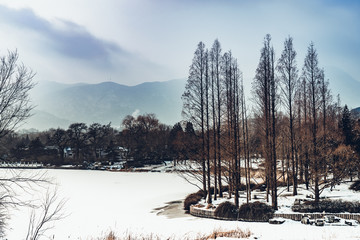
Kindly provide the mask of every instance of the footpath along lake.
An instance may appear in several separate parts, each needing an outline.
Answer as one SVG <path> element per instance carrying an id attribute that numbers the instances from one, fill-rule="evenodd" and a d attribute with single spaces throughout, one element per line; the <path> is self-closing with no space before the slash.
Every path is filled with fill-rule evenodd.
<path id="1" fill-rule="evenodd" d="M 298 222 L 288 221 L 282 225 L 276 226 L 265 223 L 253 223 L 197 218 L 183 213 L 178 201 L 184 199 L 187 194 L 197 191 L 196 187 L 187 182 L 175 173 L 129 172 L 118 172 L 79 170 L 26 170 L 44 172 L 57 183 L 59 196 L 66 199 L 65 212 L 68 216 L 62 220 L 56 222 L 55 227 L 46 233 L 52 239 L 62 240 L 67 239 L 94 239 L 103 236 L 111 230 L 120 235 L 126 232 L 141 234 L 155 233 L 161 236 L 174 236 L 180 238 L 185 235 L 195 237 L 199 233 L 209 233 L 213 230 L 221 228 L 225 230 L 239 227 L 244 230 L 248 229 L 255 234 L 249 239 L 259 238 L 264 239 L 287 239 L 291 233 L 291 239 L 337 239 L 355 239 L 360 236 L 360 227 L 346 227 L 342 228 L 336 227 L 318 227 L 302 225 Z M 7 239 L 12 240 L 25 239 L 29 219 L 31 211 L 27 208 L 21 208 L 17 210 L 10 210 L 11 218 L 8 223 Z M 43 187 L 37 187 L 37 194 L 20 194 L 20 198 L 39 198 L 45 194 L 47 189 Z M 7 169 L 0 169 L 0 173 L 2 177 L 9 174 Z"/>

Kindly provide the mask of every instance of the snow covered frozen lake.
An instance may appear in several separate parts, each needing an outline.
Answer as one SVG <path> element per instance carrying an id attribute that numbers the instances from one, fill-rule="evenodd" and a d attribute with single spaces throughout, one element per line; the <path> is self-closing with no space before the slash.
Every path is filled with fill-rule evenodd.
<path id="1" fill-rule="evenodd" d="M 49 239 L 94 239 L 103 236 L 111 230 L 120 235 L 127 232 L 146 234 L 153 233 L 162 236 L 174 236 L 180 239 L 185 235 L 190 237 L 195 236 L 199 233 L 209 233 L 213 230 L 220 228 L 224 230 L 233 229 L 238 227 L 244 230 L 249 229 L 253 234 L 251 238 L 266 239 L 360 239 L 360 227 L 340 226 L 328 226 L 320 227 L 305 225 L 289 220 L 281 225 L 271 225 L 267 223 L 254 223 L 195 218 L 181 213 L 174 217 L 170 217 L 166 215 L 158 215 L 154 209 L 163 207 L 169 202 L 184 199 L 187 194 L 197 191 L 198 189 L 174 173 L 140 173 L 74 170 L 39 170 L 46 171 L 48 176 L 53 178 L 58 185 L 59 196 L 67 199 L 65 210 L 68 215 L 65 219 L 56 222 L 55 227 L 48 232 Z M 12 240 L 25 239 L 30 213 L 30 209 L 11 210 L 7 239 Z M 47 188 L 38 188 L 38 193 L 45 194 Z M 5 169 L 0 169 L 2 176 L 7 173 Z M 36 198 L 37 194 L 31 195 Z"/>

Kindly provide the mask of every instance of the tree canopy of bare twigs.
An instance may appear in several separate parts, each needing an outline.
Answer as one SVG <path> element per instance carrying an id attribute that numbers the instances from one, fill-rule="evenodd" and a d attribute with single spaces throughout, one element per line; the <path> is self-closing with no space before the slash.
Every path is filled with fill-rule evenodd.
<path id="1" fill-rule="evenodd" d="M 31 115 L 31 111 L 33 108 L 30 101 L 29 92 L 35 85 L 33 81 L 35 74 L 32 70 L 28 68 L 21 63 L 18 63 L 19 59 L 18 51 L 9 51 L 7 56 L 0 56 L 0 138 L 7 134 L 9 132 L 15 129 L 25 120 Z"/>
<path id="2" fill-rule="evenodd" d="M 35 74 L 32 70 L 28 68 L 23 64 L 19 62 L 19 56 L 17 51 L 9 51 L 7 55 L 0 57 L 0 139 L 11 133 L 24 121 L 31 116 L 31 110 L 35 107 L 31 104 L 29 92 L 35 85 L 33 81 Z M 8 208 L 26 206 L 35 207 L 32 201 L 23 200 L 19 195 L 19 192 L 23 193 L 31 193 L 36 185 L 49 184 L 51 181 L 43 173 L 35 171 L 22 171 L 18 169 L 12 170 L 3 170 L 0 179 L 0 235 L 3 236 L 7 215 Z M 64 204 L 63 200 L 55 206 L 56 198 L 56 192 L 52 194 L 48 193 L 44 202 L 41 206 L 43 207 L 43 216 L 39 222 L 35 222 L 35 215 L 32 216 L 27 239 L 35 240 L 44 233 L 48 229 L 46 225 L 50 222 L 58 220 L 61 216 L 61 212 Z"/>
<path id="3" fill-rule="evenodd" d="M 47 186 L 51 183 L 51 179 L 47 177 L 46 172 L 31 171 L 27 171 L 19 169 L 3 169 L 0 179 L 0 236 L 4 235 L 4 233 L 6 226 L 6 221 L 8 217 L 8 210 L 15 209 L 21 207 L 28 207 L 32 208 L 36 206 L 33 201 L 29 200 L 25 200 L 19 195 L 32 195 L 34 188 L 39 187 L 43 187 Z"/>
<path id="4" fill-rule="evenodd" d="M 40 239 L 40 237 L 44 236 L 47 231 L 53 228 L 54 222 L 58 221 L 66 217 L 64 213 L 64 208 L 66 201 L 63 199 L 59 200 L 57 193 L 57 189 L 53 190 L 48 189 L 46 193 L 45 197 L 39 207 L 40 214 L 36 214 L 35 209 L 32 211 L 28 227 L 27 235 L 25 240 L 36 240 Z"/>

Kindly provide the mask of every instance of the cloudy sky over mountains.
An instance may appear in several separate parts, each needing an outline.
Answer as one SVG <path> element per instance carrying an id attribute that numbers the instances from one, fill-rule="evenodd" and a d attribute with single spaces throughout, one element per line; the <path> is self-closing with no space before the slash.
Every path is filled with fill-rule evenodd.
<path id="1" fill-rule="evenodd" d="M 348 74 L 355 79 L 360 80 L 360 2 L 347 0 L 293 1 L 270 1 L 260 0 L 256 1 L 174 0 L 66 0 L 58 1 L 36 0 L 0 0 L 0 37 L 1 41 L 0 54 L 4 55 L 9 50 L 17 49 L 23 62 L 37 72 L 36 81 L 50 80 L 67 83 L 80 82 L 96 83 L 106 81 L 114 81 L 122 84 L 133 85 L 147 81 L 162 81 L 179 78 L 186 78 L 197 43 L 202 40 L 210 48 L 215 38 L 219 39 L 224 51 L 231 49 L 233 54 L 237 58 L 245 79 L 248 83 L 253 78 L 258 61 L 263 39 L 266 33 L 271 33 L 277 57 L 281 54 L 284 39 L 290 35 L 294 38 L 294 44 L 298 54 L 297 62 L 301 69 L 309 42 L 314 42 L 319 54 L 320 66 L 324 67 L 326 72 L 328 68 L 334 67 Z"/>

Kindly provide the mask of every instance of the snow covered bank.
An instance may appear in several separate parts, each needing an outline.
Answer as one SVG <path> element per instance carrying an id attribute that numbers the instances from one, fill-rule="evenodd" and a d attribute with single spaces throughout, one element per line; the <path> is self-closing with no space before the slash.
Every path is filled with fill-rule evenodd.
<path id="1" fill-rule="evenodd" d="M 112 230 L 120 236 L 124 233 L 129 232 L 146 234 L 151 233 L 161 236 L 174 236 L 180 239 L 184 236 L 194 237 L 201 233 L 209 234 L 215 229 L 231 230 L 239 228 L 245 230 L 249 230 L 254 234 L 249 238 L 268 239 L 360 239 L 360 226 L 346 227 L 331 226 L 317 227 L 308 225 L 304 225 L 299 222 L 288 220 L 282 225 L 271 225 L 267 223 L 253 223 L 233 221 L 224 221 L 212 219 L 198 218 L 181 212 L 178 216 L 157 213 L 166 211 L 163 207 L 168 206 L 170 202 L 183 200 L 187 194 L 199 190 L 174 173 L 164 173 L 152 172 L 141 173 L 94 171 L 68 170 L 47 170 L 47 172 L 59 185 L 59 196 L 68 199 L 65 210 L 70 216 L 56 223 L 55 228 L 48 232 L 51 239 L 60 240 L 68 239 L 73 240 L 86 240 L 102 236 Z M 25 238 L 30 211 L 24 208 L 10 211 L 12 218 L 9 222 L 8 240 L 20 240 Z M 43 188 L 37 188 L 38 195 L 47 191 Z M 285 197 L 289 202 L 293 202 L 292 196 Z M 179 204 L 176 209 L 171 209 L 175 211 L 182 211 Z M 342 191 L 337 191 L 332 196 L 338 195 Z M 0 174 L 6 174 L 4 170 L 0 169 Z M 29 170 L 30 171 L 46 171 L 46 170 Z"/>

